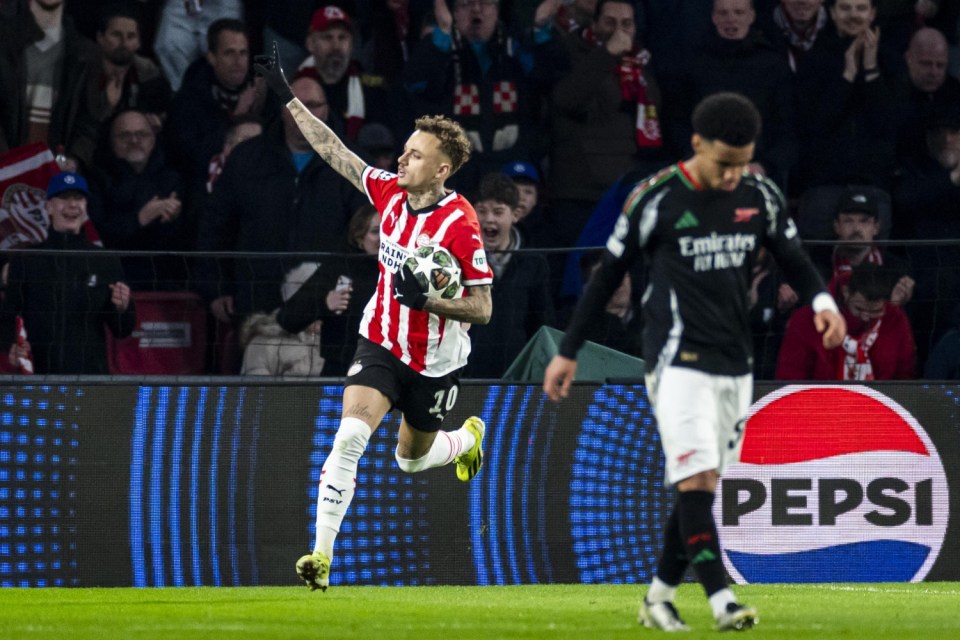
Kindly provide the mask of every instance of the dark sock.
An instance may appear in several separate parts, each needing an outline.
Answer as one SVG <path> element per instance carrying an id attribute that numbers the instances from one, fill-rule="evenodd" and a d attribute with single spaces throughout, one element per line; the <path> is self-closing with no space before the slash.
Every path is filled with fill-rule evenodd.
<path id="1" fill-rule="evenodd" d="M 665 527 L 661 558 L 658 565 L 656 574 L 659 579 L 665 583 L 672 586 L 679 585 L 689 564 L 686 551 L 680 531 L 679 514 L 679 505 L 676 503 Z"/>
<path id="2" fill-rule="evenodd" d="M 708 597 L 727 587 L 726 572 L 722 562 L 720 546 L 715 522 L 712 511 L 714 493 L 706 491 L 680 491 L 677 507 L 680 531 L 688 559 L 693 566 Z"/>

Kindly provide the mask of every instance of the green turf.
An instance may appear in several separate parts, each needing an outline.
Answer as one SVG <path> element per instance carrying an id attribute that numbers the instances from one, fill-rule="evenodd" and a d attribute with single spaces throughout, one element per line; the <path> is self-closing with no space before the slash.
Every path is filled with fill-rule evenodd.
<path id="1" fill-rule="evenodd" d="M 643 629 L 636 624 L 637 603 L 643 588 L 636 586 L 555 585 L 512 587 L 342 587 L 314 593 L 299 588 L 32 589 L 0 589 L 0 637 L 4 640 L 56 639 L 61 640 L 165 640 L 243 638 L 263 640 L 319 639 L 332 640 L 497 640 L 509 638 L 598 640 L 657 637 L 662 633 Z M 776 585 L 736 587 L 740 599 L 759 608 L 760 625 L 748 633 L 755 637 L 782 638 L 895 640 L 960 638 L 960 583 L 926 583 L 870 585 Z M 684 638 L 716 637 L 702 592 L 696 585 L 683 585 L 677 600 L 678 608 L 695 631 Z"/>

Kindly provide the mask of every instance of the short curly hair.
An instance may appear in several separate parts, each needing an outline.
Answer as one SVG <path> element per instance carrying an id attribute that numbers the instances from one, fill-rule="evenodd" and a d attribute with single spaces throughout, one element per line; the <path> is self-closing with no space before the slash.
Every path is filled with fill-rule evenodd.
<path id="1" fill-rule="evenodd" d="M 455 173 L 469 160 L 471 151 L 471 144 L 463 129 L 456 121 L 441 115 L 423 116 L 415 120 L 415 129 L 436 136 L 440 142 L 440 149 L 451 159 L 451 176 Z"/>
<path id="2" fill-rule="evenodd" d="M 756 142 L 761 130 L 761 116 L 754 104 L 745 96 L 732 92 L 721 92 L 707 96 L 695 107 L 692 117 L 692 130 L 706 140 L 719 141 L 734 147 L 742 147 Z"/>

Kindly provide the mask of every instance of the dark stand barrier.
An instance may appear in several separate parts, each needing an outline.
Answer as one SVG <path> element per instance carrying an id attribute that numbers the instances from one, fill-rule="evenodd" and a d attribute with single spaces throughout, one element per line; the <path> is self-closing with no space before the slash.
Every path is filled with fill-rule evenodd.
<path id="1" fill-rule="evenodd" d="M 38 379 L 34 385 L 0 387 L 0 583 L 4 586 L 158 586 L 294 584 L 293 561 L 311 547 L 317 480 L 339 418 L 341 386 L 334 384 L 179 384 L 93 383 L 48 384 Z M 448 428 L 477 412 L 489 423 L 484 471 L 469 485 L 458 482 L 451 467 L 413 475 L 401 474 L 393 459 L 398 419 L 393 413 L 373 437 L 360 467 L 358 491 L 338 541 L 332 584 L 413 584 L 640 583 L 650 580 L 672 495 L 663 485 L 663 464 L 655 425 L 642 385 L 577 386 L 561 408 L 547 401 L 537 385 L 465 385 Z M 960 467 L 956 385 L 901 384 L 866 387 L 759 387 L 741 464 L 731 469 L 719 492 L 716 506 L 731 576 L 748 581 L 959 580 Z"/>

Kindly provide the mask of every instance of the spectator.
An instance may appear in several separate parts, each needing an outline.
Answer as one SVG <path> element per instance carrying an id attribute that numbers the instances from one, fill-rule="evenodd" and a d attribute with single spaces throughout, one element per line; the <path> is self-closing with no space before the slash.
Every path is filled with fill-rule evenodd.
<path id="1" fill-rule="evenodd" d="M 829 10 L 833 25 L 824 29 L 808 52 L 797 65 L 798 137 L 801 143 L 798 179 L 790 181 L 796 194 L 812 186 L 831 184 L 868 183 L 887 188 L 895 161 L 895 106 L 893 84 L 903 66 L 902 57 L 882 45 L 882 33 L 871 26 L 876 16 L 876 0 L 836 0 Z"/>
<path id="2" fill-rule="evenodd" d="M 206 187 L 206 192 L 211 194 L 215 182 L 222 172 L 224 164 L 232 151 L 237 145 L 253 137 L 261 135 L 263 131 L 263 124 L 258 116 L 249 115 L 235 119 L 227 131 L 221 152 L 212 158 L 209 166 Z"/>
<path id="3" fill-rule="evenodd" d="M 93 65 L 87 81 L 85 107 L 93 120 L 102 126 L 122 111 L 135 109 L 146 115 L 155 134 L 160 132 L 172 95 L 169 84 L 153 61 L 137 54 L 141 47 L 139 21 L 132 11 L 117 5 L 105 10 L 99 19 L 96 34 L 99 65 Z M 95 136 L 85 141 L 89 148 L 84 154 L 91 159 L 99 140 L 99 127 Z"/>
<path id="4" fill-rule="evenodd" d="M 376 257 L 380 248 L 380 213 L 369 203 L 358 208 L 351 218 L 348 231 L 350 245 L 346 260 L 341 261 L 330 258 L 308 279 L 297 295 L 284 304 L 278 317 L 279 325 L 294 334 L 324 315 L 324 310 L 319 306 L 333 288 L 348 289 L 350 293 L 349 304 L 343 312 L 332 315 L 327 314 L 323 321 L 323 336 L 321 352 L 325 360 L 324 374 L 328 376 L 345 376 L 355 353 L 359 337 L 360 323 L 366 307 L 376 290 L 379 273 Z"/>
<path id="5" fill-rule="evenodd" d="M 243 17 L 242 0 L 165 0 L 155 40 L 156 57 L 174 91 L 179 91 L 188 68 L 199 58 L 210 54 L 216 47 L 211 46 L 209 34 L 213 24 L 221 20 L 239 21 Z"/>
<path id="6" fill-rule="evenodd" d="M 722 91 L 735 91 L 749 98 L 762 114 L 763 128 L 757 142 L 754 162 L 751 169 L 768 176 L 785 190 L 787 178 L 797 161 L 798 147 L 796 136 L 793 77 L 789 65 L 760 30 L 754 27 L 755 13 L 752 0 L 713 0 L 712 20 L 715 28 L 705 39 L 687 72 L 684 86 L 688 89 L 677 101 L 677 116 L 673 121 L 677 130 L 674 139 L 689 140 L 691 136 L 690 117 L 694 106 L 705 96 Z"/>
<path id="7" fill-rule="evenodd" d="M 135 324 L 135 310 L 129 287 L 125 284 L 121 264 L 116 257 L 103 255 L 81 232 L 87 217 L 87 200 L 89 192 L 86 180 L 77 173 L 62 172 L 51 178 L 47 188 L 47 210 L 52 224 L 47 237 L 37 248 L 51 250 L 85 251 L 87 255 L 16 255 L 11 260 L 5 294 L 0 309 L 0 334 L 3 344 L 7 345 L 10 364 L 15 366 L 20 358 L 32 356 L 36 374 L 109 374 L 104 330 L 108 328 L 118 339 L 131 335 Z M 28 344 L 17 345 L 15 328 L 17 316 L 21 316 L 28 336 Z"/>
<path id="8" fill-rule="evenodd" d="M 923 240 L 960 239 L 960 104 L 934 106 L 927 117 L 925 138 L 927 153 L 922 157 L 904 159 L 895 179 L 893 193 L 895 217 L 894 229 L 898 237 Z M 954 241 L 934 246 L 914 246 L 909 249 L 910 260 L 917 282 L 912 312 L 921 360 L 929 347 L 948 329 L 954 326 L 951 305 L 939 304 L 939 300 L 956 300 L 960 294 L 960 251 Z"/>
<path id="9" fill-rule="evenodd" d="M 551 147 L 549 185 L 551 201 L 548 213 L 560 246 L 573 246 L 597 202 L 611 185 L 642 158 L 658 166 L 663 148 L 659 117 L 659 89 L 649 68 L 650 53 L 636 44 L 635 6 L 627 0 L 599 0 L 593 28 L 565 38 L 571 53 L 571 71 L 554 87 L 551 129 Z"/>
<path id="10" fill-rule="evenodd" d="M 64 2 L 46 3 L 37 0 L 28 0 L 28 10 L 0 22 L 0 84 L 4 94 L 0 104 L 0 152 L 31 142 L 46 142 L 53 150 L 64 149 L 71 155 L 71 168 L 76 169 L 78 158 L 72 144 L 77 137 L 95 135 L 92 123 L 82 117 L 80 107 L 89 70 L 88 59 L 94 55 L 94 45 L 77 33 L 71 20 L 63 16 Z"/>
<path id="11" fill-rule="evenodd" d="M 343 123 L 348 141 L 355 141 L 360 130 L 365 122 L 389 123 L 387 102 L 383 84 L 383 78 L 364 73 L 358 62 L 353 60 L 354 40 L 350 16 L 342 9 L 334 5 L 327 5 L 316 11 L 311 19 L 309 32 L 306 39 L 306 47 L 311 54 L 300 66 L 299 74 L 310 73 L 318 78 L 328 98 L 334 122 Z"/>
<path id="12" fill-rule="evenodd" d="M 244 321 L 240 334 L 240 342 L 244 352 L 241 375 L 264 375 L 288 377 L 318 376 L 325 373 L 325 363 L 321 353 L 321 334 L 323 323 L 319 316 L 297 332 L 288 332 L 278 322 L 278 314 L 283 312 L 285 306 L 298 304 L 296 299 L 310 279 L 319 272 L 318 263 L 301 263 L 286 275 L 281 289 L 284 305 L 270 314 L 254 313 Z M 330 287 L 318 298 L 324 301 L 323 311 L 325 315 L 342 313 L 348 306 L 351 296 L 351 289 Z"/>
<path id="13" fill-rule="evenodd" d="M 852 269 L 864 263 L 885 267 L 880 274 L 888 279 L 888 298 L 894 305 L 903 306 L 910 302 L 916 281 L 909 275 L 909 267 L 905 261 L 878 247 L 875 242 L 881 232 L 878 204 L 870 191 L 852 186 L 842 195 L 836 211 L 833 226 L 837 239 L 842 243 L 835 246 L 830 257 L 830 269 L 825 278 L 828 282 L 828 289 L 835 297 L 839 297 L 840 286 L 848 280 Z"/>
<path id="14" fill-rule="evenodd" d="M 396 141 L 390 129 L 384 125 L 376 122 L 370 122 L 361 127 L 357 137 L 357 145 L 364 160 L 377 168 L 390 171 L 396 171 L 398 158 Z"/>
<path id="15" fill-rule="evenodd" d="M 284 110 L 282 119 L 261 134 L 235 147 L 201 215 L 197 249 L 204 251 L 341 251 L 345 245 L 348 222 L 353 211 L 364 202 L 362 195 L 317 156 L 302 134 L 288 111 Z M 219 321 L 228 322 L 255 311 L 270 312 L 281 304 L 279 283 L 290 266 L 278 259 L 257 259 L 223 266 L 221 272 L 214 261 L 204 260 L 198 264 L 198 288 L 211 305 L 211 312 Z M 322 88 L 314 77 L 300 77 L 292 85 L 294 94 L 321 120 L 329 116 L 327 101 Z"/>
<path id="16" fill-rule="evenodd" d="M 811 49 L 820 33 L 829 23 L 827 12 L 823 5 L 825 0 L 781 0 L 761 27 L 778 50 L 786 52 L 788 62 L 791 70 L 796 71 L 798 59 L 802 58 Z"/>
<path id="17" fill-rule="evenodd" d="M 466 377 L 500 378 L 530 338 L 543 326 L 556 324 L 549 288 L 549 271 L 546 261 L 541 255 L 530 253 L 516 253 L 522 246 L 521 236 L 514 226 L 518 218 L 518 189 L 510 178 L 498 172 L 486 175 L 481 181 L 478 193 L 471 199 L 477 214 L 487 259 L 494 272 L 493 311 L 489 324 L 471 326 L 470 336 L 473 347 L 470 359 L 463 371 Z"/>
<path id="18" fill-rule="evenodd" d="M 517 210 L 518 219 L 514 227 L 520 233 L 522 244 L 527 247 L 558 247 L 552 228 L 546 218 L 545 208 L 541 203 L 541 182 L 540 173 L 534 165 L 528 162 L 517 161 L 505 164 L 502 170 L 504 174 L 511 178 L 518 189 L 519 195 Z"/>
<path id="19" fill-rule="evenodd" d="M 556 6 L 556 0 L 544 0 L 537 9 L 532 30 L 519 39 L 509 34 L 499 18 L 499 0 L 453 0 L 452 15 L 444 0 L 435 0 L 434 7 L 437 23 L 430 36 L 420 42 L 407 66 L 404 82 L 418 112 L 443 114 L 454 118 L 464 127 L 472 145 L 471 161 L 453 179 L 458 191 L 475 190 L 482 175 L 499 169 L 507 161 L 519 159 L 531 160 L 540 155 L 539 100 L 566 63 L 563 48 L 553 36 L 552 21 Z"/>
<path id="20" fill-rule="evenodd" d="M 933 106 L 925 119 L 925 139 L 926 153 L 921 157 L 915 158 L 907 157 L 903 159 L 892 194 L 895 208 L 895 227 L 899 232 L 898 237 L 920 239 L 960 238 L 960 103 Z"/>
<path id="21" fill-rule="evenodd" d="M 915 33 L 905 54 L 906 72 L 898 87 L 900 91 L 899 104 L 903 112 L 899 120 L 897 147 L 899 157 L 908 156 L 921 157 L 926 155 L 924 121 L 933 107 L 943 105 L 960 105 L 960 81 L 947 75 L 948 59 L 948 43 L 943 34 L 933 28 L 922 28 Z"/>
<path id="22" fill-rule="evenodd" d="M 162 252 L 192 249 L 195 225 L 183 216 L 184 185 L 181 176 L 166 163 L 162 152 L 157 146 L 154 131 L 146 114 L 135 110 L 125 110 L 116 115 L 109 127 L 109 147 L 94 185 L 97 207 L 92 209 L 93 222 L 106 247 L 113 249 Z M 187 274 L 183 259 L 171 254 L 143 257 L 124 257 L 122 261 L 128 281 L 134 290 L 183 289 Z"/>
<path id="23" fill-rule="evenodd" d="M 782 380 L 896 380 L 913 379 L 916 374 L 916 349 L 909 321 L 902 309 L 890 301 L 889 283 L 880 266 L 864 262 L 853 269 L 847 283 L 841 286 L 841 311 L 847 323 L 847 334 L 842 343 L 842 348 L 828 351 L 823 347 L 821 336 L 814 330 L 812 308 L 808 305 L 797 309 L 788 323 L 781 347 L 775 378 Z"/>
<path id="24" fill-rule="evenodd" d="M 252 79 L 246 26 L 241 21 L 224 19 L 212 23 L 207 36 L 209 49 L 206 55 L 191 64 L 175 97 L 170 112 L 168 127 L 168 156 L 182 171 L 191 190 L 201 190 L 207 179 L 211 159 L 222 150 L 227 131 L 234 120 L 253 115 L 263 115 L 266 93 L 262 81 Z"/>

